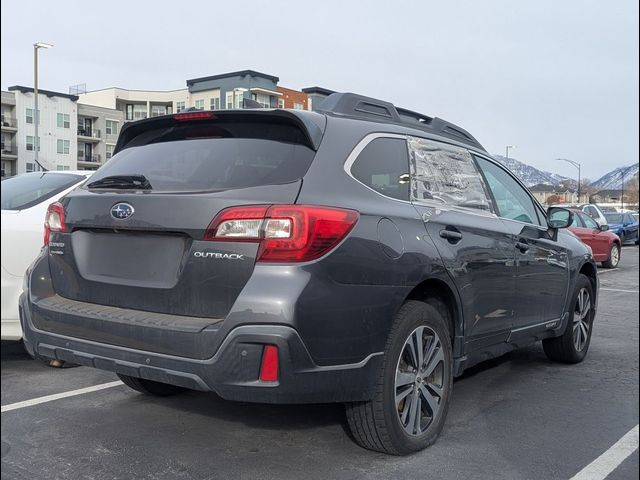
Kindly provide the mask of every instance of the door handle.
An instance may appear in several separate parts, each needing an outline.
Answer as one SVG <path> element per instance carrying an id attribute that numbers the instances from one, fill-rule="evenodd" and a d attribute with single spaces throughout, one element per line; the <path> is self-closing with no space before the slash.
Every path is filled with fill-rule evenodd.
<path id="1" fill-rule="evenodd" d="M 439 232 L 440 237 L 446 239 L 449 243 L 454 244 L 458 243 L 462 238 L 462 233 L 456 230 L 450 230 L 444 229 Z"/>
<path id="2" fill-rule="evenodd" d="M 516 248 L 522 253 L 524 253 L 528 251 L 530 247 L 528 243 L 524 240 L 520 240 L 516 242 Z"/>

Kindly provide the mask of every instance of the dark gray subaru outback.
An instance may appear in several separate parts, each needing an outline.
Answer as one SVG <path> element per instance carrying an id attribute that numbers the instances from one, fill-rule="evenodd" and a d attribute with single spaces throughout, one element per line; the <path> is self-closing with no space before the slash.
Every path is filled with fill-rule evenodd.
<path id="1" fill-rule="evenodd" d="M 451 399 L 453 379 L 473 364 L 541 339 L 550 359 L 571 363 L 583 361 L 589 347 L 599 282 L 590 249 L 565 229 L 573 214 L 559 207 L 546 212 L 512 174 L 494 161 L 469 133 L 446 121 L 395 107 L 389 103 L 352 94 L 332 94 L 317 112 L 269 109 L 188 112 L 129 123 L 122 130 L 113 158 L 92 177 L 90 182 L 50 206 L 45 225 L 45 249 L 30 268 L 20 305 L 25 345 L 32 354 L 113 371 L 129 386 L 142 392 L 164 396 L 187 389 L 212 391 L 229 400 L 275 403 L 344 402 L 353 437 L 365 448 L 403 455 L 430 445 L 441 431 Z"/>

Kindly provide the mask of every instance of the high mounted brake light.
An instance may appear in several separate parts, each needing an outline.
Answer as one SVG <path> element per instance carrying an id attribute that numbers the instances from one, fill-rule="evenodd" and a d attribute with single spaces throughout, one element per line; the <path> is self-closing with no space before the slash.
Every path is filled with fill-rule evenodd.
<path id="1" fill-rule="evenodd" d="M 257 262 L 305 262 L 321 257 L 342 241 L 355 225 L 359 217 L 359 213 L 353 210 L 309 205 L 248 205 L 250 206 L 230 207 L 220 212 L 213 220 L 205 232 L 204 240 L 213 241 L 228 241 L 255 242 L 260 244 L 257 256 Z"/>
<path id="2" fill-rule="evenodd" d="M 66 229 L 64 207 L 60 202 L 55 202 L 49 205 L 45 218 L 44 227 L 44 245 L 48 247 L 51 232 L 66 232 Z"/>
<path id="3" fill-rule="evenodd" d="M 207 111 L 199 111 L 197 112 L 191 112 L 179 113 L 174 115 L 174 119 L 178 121 L 201 120 L 212 119 L 216 118 L 213 112 Z"/>

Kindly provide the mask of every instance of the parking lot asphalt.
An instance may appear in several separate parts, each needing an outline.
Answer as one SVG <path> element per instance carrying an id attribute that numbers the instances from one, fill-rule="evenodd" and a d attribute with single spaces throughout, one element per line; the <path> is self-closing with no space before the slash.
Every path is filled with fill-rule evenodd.
<path id="1" fill-rule="evenodd" d="M 438 442 L 427 450 L 408 457 L 392 457 L 363 450 L 349 438 L 341 405 L 272 406 L 227 402 L 213 394 L 196 392 L 165 398 L 146 397 L 120 385 L 2 412 L 2 479 L 66 478 L 81 479 L 250 479 L 391 479 L 414 478 L 447 479 L 570 479 L 638 425 L 638 358 L 639 352 L 638 247 L 624 247 L 619 269 L 602 272 L 599 310 L 588 358 L 580 365 L 561 365 L 548 362 L 539 343 L 474 367 L 455 382 L 453 399 L 446 424 Z M 1 402 L 3 406 L 118 380 L 116 375 L 87 368 L 53 369 L 29 358 L 18 345 L 2 343 Z M 638 449 L 611 472 L 609 479 L 638 479 Z"/>

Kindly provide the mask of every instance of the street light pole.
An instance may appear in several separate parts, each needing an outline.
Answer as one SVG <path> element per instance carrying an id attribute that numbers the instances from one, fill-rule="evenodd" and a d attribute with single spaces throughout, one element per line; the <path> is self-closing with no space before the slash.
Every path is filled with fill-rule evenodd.
<path id="1" fill-rule="evenodd" d="M 564 161 L 572 165 L 578 169 L 578 184 L 577 188 L 578 198 L 578 203 L 580 202 L 581 190 L 581 164 L 578 162 L 572 160 L 566 159 L 555 159 L 559 161 Z"/>
<path id="2" fill-rule="evenodd" d="M 54 45 L 42 42 L 33 43 L 34 51 L 34 112 L 33 116 L 34 120 L 34 159 L 35 163 L 41 170 L 45 171 L 47 170 L 39 161 L 38 157 L 40 145 L 39 138 L 39 128 L 38 91 L 38 50 L 42 48 L 48 49 Z"/>
<path id="3" fill-rule="evenodd" d="M 505 159 L 506 158 L 508 161 L 509 157 L 509 149 L 512 149 L 516 147 L 513 145 L 506 145 L 505 151 L 506 151 Z"/>

